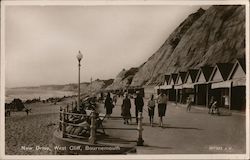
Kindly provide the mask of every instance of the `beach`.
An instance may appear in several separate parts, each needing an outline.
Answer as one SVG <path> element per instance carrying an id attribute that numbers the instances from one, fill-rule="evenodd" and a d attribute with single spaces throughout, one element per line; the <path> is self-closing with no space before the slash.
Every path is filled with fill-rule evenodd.
<path id="1" fill-rule="evenodd" d="M 55 105 L 52 103 L 44 103 L 40 102 L 29 104 L 25 104 L 25 107 L 33 108 L 32 109 L 31 113 L 27 116 L 25 111 L 17 112 L 11 112 L 11 117 L 5 117 L 5 140 L 6 144 L 5 147 L 5 151 L 6 155 L 52 155 L 52 149 L 53 132 L 57 129 L 58 125 L 59 115 L 59 110 L 60 106 L 66 106 L 67 103 L 71 102 L 74 98 L 67 98 L 60 102 Z"/>

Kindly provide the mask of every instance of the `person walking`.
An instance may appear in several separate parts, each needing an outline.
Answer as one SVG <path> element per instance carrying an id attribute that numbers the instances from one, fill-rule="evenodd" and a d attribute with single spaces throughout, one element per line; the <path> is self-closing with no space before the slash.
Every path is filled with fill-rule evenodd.
<path id="1" fill-rule="evenodd" d="M 220 115 L 219 108 L 218 104 L 217 106 L 217 101 L 215 100 L 211 106 L 211 114 L 216 114 Z"/>
<path id="2" fill-rule="evenodd" d="M 125 99 L 124 97 L 123 102 L 121 108 L 121 115 L 122 115 L 124 120 L 124 124 L 129 124 L 128 120 L 131 119 L 131 115 L 130 111 L 131 107 L 131 102 L 128 96 L 128 94 L 125 94 Z"/>
<path id="3" fill-rule="evenodd" d="M 143 111 L 143 108 L 144 104 L 143 97 L 141 95 L 139 91 L 137 91 L 136 93 L 135 104 L 135 108 L 136 106 L 135 110 L 136 114 L 135 112 L 136 118 L 136 123 L 138 123 L 138 113 Z"/>
<path id="4" fill-rule="evenodd" d="M 192 104 L 192 98 L 189 96 L 187 99 L 187 112 L 190 112 Z"/>
<path id="5" fill-rule="evenodd" d="M 148 113 L 150 121 L 150 125 L 153 127 L 154 112 L 155 108 L 155 103 L 154 96 L 152 93 L 151 98 L 148 102 Z"/>
<path id="6" fill-rule="evenodd" d="M 29 112 L 31 112 L 31 109 L 27 108 L 25 108 L 25 111 L 28 117 Z"/>
<path id="7" fill-rule="evenodd" d="M 211 112 L 211 108 L 215 100 L 214 101 L 214 96 L 212 96 L 209 103 L 208 107 L 209 111 L 208 109 L 208 114 L 212 113 Z"/>
<path id="8" fill-rule="evenodd" d="M 117 95 L 115 93 L 113 97 L 114 107 L 116 105 L 117 101 Z"/>
<path id="9" fill-rule="evenodd" d="M 166 94 L 165 94 L 161 91 L 160 90 L 160 94 L 158 98 L 158 114 L 160 118 L 159 121 L 159 126 L 162 127 L 163 127 L 163 118 L 161 117 L 165 116 L 167 104 L 168 99 L 167 98 Z"/>
<path id="10" fill-rule="evenodd" d="M 112 113 L 112 110 L 114 106 L 113 105 L 112 99 L 110 95 L 110 93 L 108 93 L 106 98 L 104 106 L 106 109 L 106 114 L 108 118 L 109 118 Z"/>

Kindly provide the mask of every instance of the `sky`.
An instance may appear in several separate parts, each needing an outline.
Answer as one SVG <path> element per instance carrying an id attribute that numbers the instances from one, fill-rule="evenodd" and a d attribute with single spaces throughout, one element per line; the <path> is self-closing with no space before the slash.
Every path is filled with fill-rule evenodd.
<path id="1" fill-rule="evenodd" d="M 91 77 L 94 79 L 104 79 L 115 78 L 123 68 L 128 69 L 132 67 L 138 67 L 157 51 L 174 29 L 190 14 L 198 10 L 201 6 L 140 6 L 126 6 L 121 6 L 7 6 L 5 14 L 5 44 L 6 72 L 5 83 L 8 88 L 14 87 L 33 86 L 56 84 L 60 84 L 77 83 L 78 77 L 78 63 L 76 57 L 79 49 L 83 55 L 81 63 L 81 82 L 85 81 L 90 81 Z"/>

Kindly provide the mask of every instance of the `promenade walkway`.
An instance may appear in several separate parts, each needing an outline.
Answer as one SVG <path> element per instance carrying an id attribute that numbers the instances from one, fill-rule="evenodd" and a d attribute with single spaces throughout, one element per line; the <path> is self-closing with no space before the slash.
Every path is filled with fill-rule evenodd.
<path id="1" fill-rule="evenodd" d="M 245 143 L 246 139 L 245 124 L 245 114 L 232 114 L 232 116 L 220 116 L 208 114 L 206 109 L 202 109 L 194 106 L 191 110 L 191 112 L 186 112 L 186 108 L 181 105 L 175 105 L 174 103 L 168 102 L 166 117 L 164 119 L 164 128 L 158 127 L 158 109 L 155 110 L 154 124 L 153 128 L 149 125 L 149 121 L 146 104 L 144 107 L 143 116 L 143 126 L 144 130 L 143 132 L 144 146 L 141 147 L 137 146 L 137 154 L 173 154 L 171 153 L 179 154 L 209 154 L 213 153 L 224 154 L 228 153 L 232 154 L 236 153 L 241 154 L 245 152 Z M 115 137 L 135 141 L 137 140 L 137 131 L 111 130 L 106 130 L 106 133 Z M 137 127 L 134 118 L 130 125 L 125 125 L 122 120 L 106 119 L 104 123 L 104 127 Z M 117 105 L 114 108 L 112 116 L 120 116 L 122 99 L 118 99 Z M 131 114 L 135 117 L 135 106 L 132 105 Z M 104 112 L 105 112 L 103 105 L 99 108 Z M 134 103 L 133 99 L 131 99 L 132 104 Z"/>

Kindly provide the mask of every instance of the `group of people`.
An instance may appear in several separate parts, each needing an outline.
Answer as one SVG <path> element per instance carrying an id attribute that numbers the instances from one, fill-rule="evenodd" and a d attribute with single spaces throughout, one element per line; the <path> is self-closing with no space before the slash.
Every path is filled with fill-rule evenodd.
<path id="1" fill-rule="evenodd" d="M 220 114 L 219 110 L 219 106 L 218 105 L 217 100 L 214 100 L 216 99 L 212 96 L 208 105 L 208 114 Z M 192 104 L 192 98 L 189 96 L 187 99 L 187 112 L 190 112 Z"/>
<path id="2" fill-rule="evenodd" d="M 155 111 L 156 106 L 158 106 L 159 126 L 163 128 L 163 117 L 165 116 L 166 112 L 168 99 L 166 94 L 162 92 L 160 92 L 156 99 L 153 93 L 147 103 L 147 110 L 144 109 L 144 101 L 142 96 L 140 92 L 138 91 L 136 92 L 136 96 L 134 99 L 135 111 L 136 123 L 138 123 L 138 114 L 144 110 L 148 113 L 150 125 L 153 126 Z M 131 117 L 131 101 L 130 97 L 128 93 L 125 93 L 123 99 L 121 107 L 121 116 L 122 116 L 124 120 L 124 124 L 129 124 L 129 119 L 131 124 L 132 121 Z M 105 101 L 106 115 L 109 118 L 112 113 L 112 111 L 116 104 L 117 100 L 117 96 L 115 95 L 114 95 L 112 100 L 110 93 L 108 93 Z M 212 96 L 208 107 L 209 111 L 207 112 L 210 114 L 219 114 L 219 108 L 217 104 L 217 102 L 213 96 Z M 189 96 L 187 99 L 187 111 L 188 113 L 191 109 L 192 103 L 192 98 Z"/>
<path id="3" fill-rule="evenodd" d="M 153 125 L 155 110 L 156 105 L 158 106 L 159 126 L 162 127 L 163 127 L 163 117 L 165 116 L 166 112 L 167 105 L 168 99 L 166 95 L 162 92 L 161 91 L 156 99 L 153 94 L 152 94 L 150 99 L 147 104 L 147 109 L 149 110 L 146 110 L 148 113 L 151 127 Z M 129 124 L 129 120 L 132 121 L 131 118 L 131 101 L 128 93 L 125 93 L 125 95 L 122 102 L 121 109 L 121 116 L 122 116 L 124 120 L 124 124 Z M 136 97 L 134 98 L 135 110 L 136 123 L 138 123 L 138 116 L 139 112 L 143 112 L 144 105 L 144 101 L 142 96 L 140 92 L 138 90 L 136 93 Z M 106 116 L 109 118 L 116 103 L 117 99 L 116 94 L 113 98 L 113 101 L 110 95 L 110 93 L 108 93 L 105 101 L 104 106 L 106 109 Z"/>

